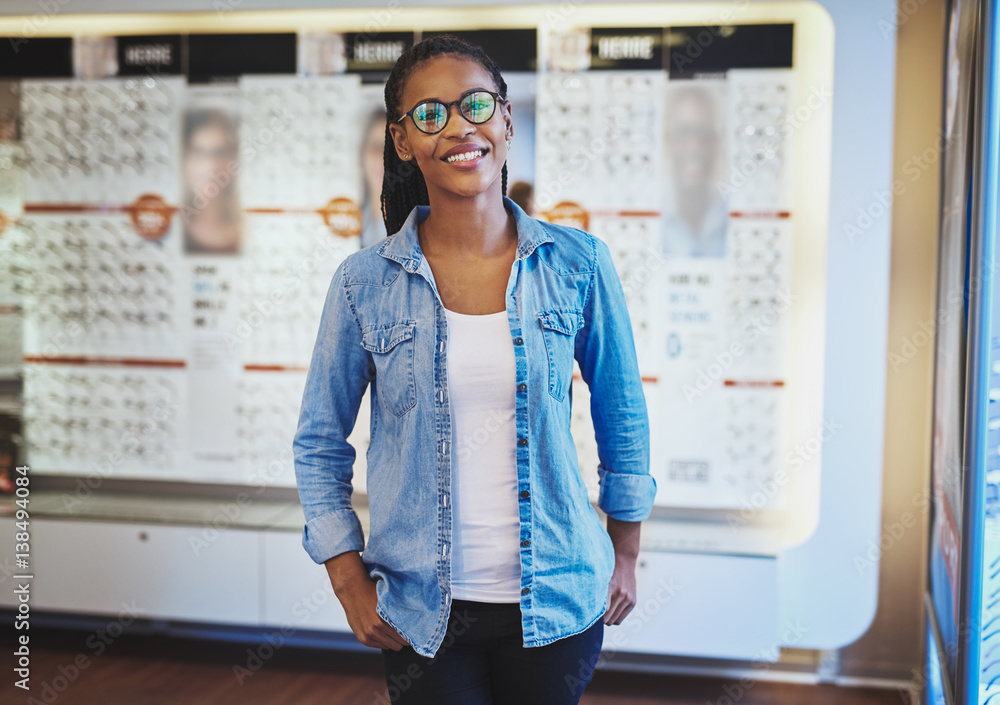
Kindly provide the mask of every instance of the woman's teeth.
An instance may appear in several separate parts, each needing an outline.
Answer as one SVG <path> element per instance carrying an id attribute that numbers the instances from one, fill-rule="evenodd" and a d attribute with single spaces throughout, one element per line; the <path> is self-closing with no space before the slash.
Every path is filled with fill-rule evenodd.
<path id="1" fill-rule="evenodd" d="M 484 152 L 483 150 L 475 150 L 460 153 L 446 158 L 447 162 L 467 161 L 483 156 Z"/>

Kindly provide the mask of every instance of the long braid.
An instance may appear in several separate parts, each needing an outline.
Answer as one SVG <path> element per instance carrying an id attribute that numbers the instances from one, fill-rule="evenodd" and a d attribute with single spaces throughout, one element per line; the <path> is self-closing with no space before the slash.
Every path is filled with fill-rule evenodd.
<path id="1" fill-rule="evenodd" d="M 402 114 L 400 102 L 406 79 L 417 66 L 434 57 L 446 54 L 455 54 L 476 60 L 491 75 L 502 100 L 507 98 L 507 86 L 497 66 L 481 48 L 470 44 L 452 35 L 438 35 L 418 42 L 401 54 L 393 68 L 386 83 L 384 93 L 387 119 L 383 160 L 384 172 L 380 201 L 387 234 L 392 235 L 398 231 L 416 205 L 429 205 L 426 183 L 416 163 L 400 159 L 396 152 L 389 128 L 390 124 L 398 120 Z M 507 187 L 507 166 L 505 161 L 502 171 L 502 192 L 506 197 Z"/>

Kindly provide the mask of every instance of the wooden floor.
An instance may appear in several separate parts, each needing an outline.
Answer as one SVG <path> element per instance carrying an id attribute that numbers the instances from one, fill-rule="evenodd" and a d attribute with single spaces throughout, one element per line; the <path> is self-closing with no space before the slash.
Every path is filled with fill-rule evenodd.
<path id="1" fill-rule="evenodd" d="M 16 705 L 32 702 L 71 705 L 382 705 L 388 703 L 378 652 L 351 653 L 282 647 L 241 685 L 234 674 L 233 663 L 245 664 L 247 645 L 146 635 L 120 635 L 98 656 L 91 633 L 62 630 L 32 630 L 31 690 L 28 694 L 12 685 L 9 657 L 16 639 L 14 630 L 1 628 L 5 682 L 0 693 L 0 703 Z M 581 705 L 819 705 L 907 705 L 906 695 L 895 691 L 755 682 L 740 695 L 738 682 L 715 679 L 648 675 L 598 670 L 587 690 Z M 73 662 L 81 653 L 87 657 L 84 668 L 74 671 Z M 44 685 L 54 686 L 57 690 L 45 691 Z"/>

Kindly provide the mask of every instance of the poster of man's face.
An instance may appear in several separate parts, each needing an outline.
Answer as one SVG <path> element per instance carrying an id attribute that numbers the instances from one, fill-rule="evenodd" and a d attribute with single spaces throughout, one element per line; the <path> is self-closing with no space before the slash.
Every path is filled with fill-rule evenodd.
<path id="1" fill-rule="evenodd" d="M 664 135 L 667 190 L 665 197 L 664 252 L 671 255 L 720 257 L 724 255 L 728 208 L 718 186 L 723 175 L 725 153 L 723 115 L 724 85 L 722 81 L 677 81 L 668 83 L 666 98 Z"/>

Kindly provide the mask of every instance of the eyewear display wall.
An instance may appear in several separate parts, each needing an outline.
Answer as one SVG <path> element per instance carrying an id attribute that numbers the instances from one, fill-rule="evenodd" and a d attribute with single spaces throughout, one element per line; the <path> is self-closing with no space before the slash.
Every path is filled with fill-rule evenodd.
<path id="1" fill-rule="evenodd" d="M 835 598 L 781 583 L 800 574 L 779 566 L 785 551 L 830 556 L 830 531 L 821 524 L 820 505 L 840 485 L 869 486 L 867 463 L 820 473 L 827 454 L 827 272 L 844 268 L 828 261 L 834 52 L 832 19 L 818 3 L 670 4 L 656 9 L 582 8 L 560 21 L 538 19 L 485 29 L 483 14 L 404 12 L 372 36 L 362 31 L 367 12 L 330 10 L 306 32 L 201 36 L 191 18 L 108 22 L 107 38 L 38 37 L 24 56 L 49 42 L 52 56 L 68 51 L 77 62 L 11 75 L 20 100 L 10 128 L 17 133 L 5 182 L 23 184 L 24 201 L 8 208 L 1 244 L 5 304 L 23 313 L 26 458 L 36 476 L 80 476 L 103 464 L 115 434 L 127 434 L 129 448 L 108 476 L 123 481 L 170 480 L 196 493 L 198 484 L 294 489 L 290 442 L 328 278 L 345 255 L 384 236 L 374 205 L 381 180 L 381 83 L 398 52 L 431 29 L 463 31 L 498 61 L 509 86 L 516 132 L 509 161 L 511 185 L 533 185 L 533 198 L 523 204 L 537 217 L 583 227 L 609 243 L 626 293 L 654 432 L 653 468 L 660 489 L 654 514 L 644 531 L 644 548 L 655 552 L 639 579 L 654 593 L 657 576 L 679 573 L 695 582 L 669 613 L 689 616 L 726 605 L 716 616 L 748 625 L 740 639 L 722 630 L 691 643 L 692 629 L 646 630 L 631 643 L 633 650 L 750 658 L 781 639 L 781 624 L 798 614 L 811 614 L 814 643 L 854 638 L 870 616 L 876 576 L 862 575 Z M 582 472 L 596 501 L 598 461 L 584 383 L 576 376 L 572 425 Z M 368 416 L 364 406 L 354 431 L 356 494 L 363 505 Z M 823 517 L 842 539 L 859 524 L 828 511 Z M 739 593 L 716 594 L 716 578 L 740 574 Z"/>

